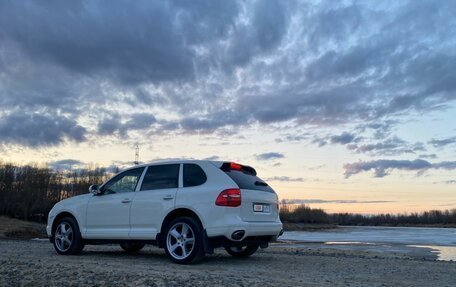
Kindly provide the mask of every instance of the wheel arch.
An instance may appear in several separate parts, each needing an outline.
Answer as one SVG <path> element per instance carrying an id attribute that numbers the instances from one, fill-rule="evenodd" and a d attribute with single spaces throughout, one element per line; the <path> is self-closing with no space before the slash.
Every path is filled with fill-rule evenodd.
<path id="1" fill-rule="evenodd" d="M 67 211 L 65 210 L 58 213 L 55 217 L 53 221 L 51 230 L 51 234 L 53 237 L 57 226 L 57 224 L 62 218 L 69 217 L 74 218 L 78 226 L 81 233 L 81 227 L 79 222 L 77 218 L 74 214 L 69 211 Z"/>
<path id="2" fill-rule="evenodd" d="M 200 216 L 193 210 L 189 208 L 183 207 L 179 207 L 169 212 L 165 217 L 162 222 L 160 229 L 160 231 L 157 236 L 157 242 L 159 246 L 160 247 L 161 247 L 163 240 L 162 236 L 164 235 L 166 230 L 165 230 L 168 224 L 173 220 L 179 217 L 189 217 L 193 218 L 198 221 L 204 231 L 204 226 L 203 221 L 202 221 Z"/>
<path id="3" fill-rule="evenodd" d="M 195 219 L 200 223 L 202 228 L 204 229 L 204 225 L 203 222 L 198 214 L 193 210 L 189 208 L 184 207 L 180 207 L 171 211 L 167 214 L 163 220 L 160 228 L 160 232 L 162 233 L 164 232 L 166 227 L 170 222 L 176 218 L 185 216 L 194 218 Z"/>

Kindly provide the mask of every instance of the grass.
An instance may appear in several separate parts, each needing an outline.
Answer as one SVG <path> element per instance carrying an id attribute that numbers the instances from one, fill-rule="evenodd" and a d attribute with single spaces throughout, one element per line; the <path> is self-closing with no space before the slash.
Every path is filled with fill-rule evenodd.
<path id="1" fill-rule="evenodd" d="M 46 225 L 41 223 L 29 222 L 8 217 L 0 216 L 0 238 L 21 239 L 43 238 L 47 238 L 46 229 Z"/>

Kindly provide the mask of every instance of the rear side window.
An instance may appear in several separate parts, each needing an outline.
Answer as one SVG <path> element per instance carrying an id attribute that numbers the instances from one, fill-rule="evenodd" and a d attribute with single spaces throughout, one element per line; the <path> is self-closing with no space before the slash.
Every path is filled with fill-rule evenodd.
<path id="1" fill-rule="evenodd" d="M 274 192 L 272 188 L 266 183 L 261 179 L 255 175 L 243 172 L 244 171 L 231 170 L 229 171 L 225 171 L 226 174 L 238 185 L 240 189 L 245 189 L 258 190 L 270 192 Z"/>
<path id="2" fill-rule="evenodd" d="M 189 187 L 201 185 L 205 183 L 207 179 L 207 177 L 205 173 L 201 167 L 199 165 L 195 164 L 184 164 L 183 171 L 183 186 L 185 187 Z"/>
<path id="3" fill-rule="evenodd" d="M 170 164 L 168 165 L 161 165 L 149 166 L 147 170 L 140 190 L 153 190 L 157 189 L 178 188 L 179 164 Z"/>

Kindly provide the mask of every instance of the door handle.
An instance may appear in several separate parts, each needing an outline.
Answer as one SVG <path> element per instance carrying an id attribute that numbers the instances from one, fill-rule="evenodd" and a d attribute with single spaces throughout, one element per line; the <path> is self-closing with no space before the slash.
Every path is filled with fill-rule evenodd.
<path id="1" fill-rule="evenodd" d="M 166 195 L 166 196 L 162 198 L 165 200 L 172 200 L 173 198 L 174 197 L 170 195 Z"/>
<path id="2" fill-rule="evenodd" d="M 124 203 L 129 203 L 132 201 L 128 198 L 123 199 L 121 202 Z"/>

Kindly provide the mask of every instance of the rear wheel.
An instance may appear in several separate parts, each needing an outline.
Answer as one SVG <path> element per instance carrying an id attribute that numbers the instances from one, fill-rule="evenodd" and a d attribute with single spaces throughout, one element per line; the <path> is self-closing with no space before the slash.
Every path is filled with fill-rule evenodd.
<path id="1" fill-rule="evenodd" d="M 188 264 L 197 262 L 204 257 L 204 252 L 202 240 L 202 227 L 196 220 L 190 217 L 179 217 L 169 224 L 165 234 L 165 250 L 168 257 L 173 261 L 180 264 Z"/>
<path id="2" fill-rule="evenodd" d="M 122 249 L 128 253 L 136 253 L 140 251 L 145 245 L 146 244 L 136 243 L 124 243 L 120 244 L 120 246 Z"/>
<path id="3" fill-rule="evenodd" d="M 80 253 L 84 247 L 84 243 L 80 233 L 78 225 L 75 219 L 71 217 L 65 217 L 57 222 L 56 228 L 54 232 L 54 237 L 53 244 L 56 252 L 62 255 L 74 255 Z"/>
<path id="4" fill-rule="evenodd" d="M 258 250 L 259 246 L 257 245 L 254 245 L 250 246 L 239 246 L 225 247 L 225 250 L 232 256 L 238 258 L 243 258 L 248 257 L 252 255 Z"/>

